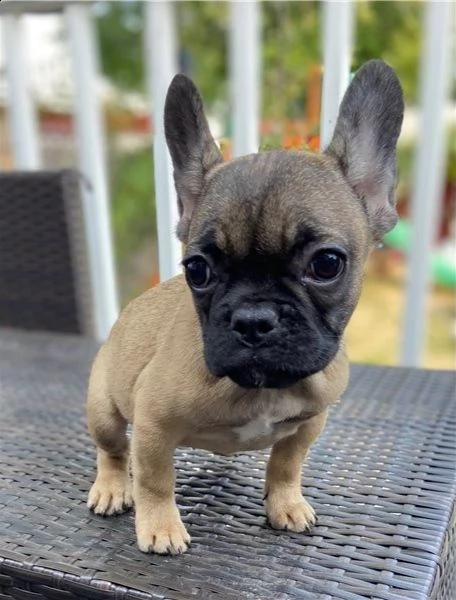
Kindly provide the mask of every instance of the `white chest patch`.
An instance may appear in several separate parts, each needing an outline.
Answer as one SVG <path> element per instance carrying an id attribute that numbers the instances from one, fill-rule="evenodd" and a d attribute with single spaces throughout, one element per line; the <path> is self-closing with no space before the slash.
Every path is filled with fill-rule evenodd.
<path id="1" fill-rule="evenodd" d="M 274 426 L 274 422 L 269 415 L 262 415 L 254 419 L 245 425 L 233 429 L 234 433 L 238 436 L 240 442 L 245 442 L 267 436 L 272 434 Z"/>
<path id="2" fill-rule="evenodd" d="M 282 423 L 288 419 L 295 419 L 298 415 L 302 414 L 303 408 L 302 399 L 295 398 L 285 395 L 281 399 L 268 410 L 251 419 L 248 423 L 239 427 L 233 428 L 233 432 L 237 435 L 240 442 L 247 442 L 271 436 L 285 425 Z"/>
<path id="3" fill-rule="evenodd" d="M 303 398 L 295 397 L 282 392 L 272 392 L 268 395 L 263 394 L 263 398 L 255 406 L 251 406 L 249 418 L 246 418 L 242 425 L 227 425 L 220 423 L 201 428 L 183 441 L 183 445 L 209 450 L 216 453 L 229 454 L 249 450 L 258 450 L 269 447 L 284 437 L 294 434 L 302 423 L 316 412 L 309 410 L 309 406 Z"/>

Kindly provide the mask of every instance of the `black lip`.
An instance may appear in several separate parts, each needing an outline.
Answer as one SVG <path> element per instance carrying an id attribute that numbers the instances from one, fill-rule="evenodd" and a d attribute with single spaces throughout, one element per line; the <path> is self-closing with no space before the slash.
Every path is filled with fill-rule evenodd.
<path id="1" fill-rule="evenodd" d="M 230 371 L 226 374 L 232 381 L 241 387 L 248 389 L 258 389 L 262 388 L 271 389 L 282 389 L 291 387 L 306 375 L 294 373 L 282 372 L 261 371 L 257 369 L 247 368 L 238 368 Z"/>

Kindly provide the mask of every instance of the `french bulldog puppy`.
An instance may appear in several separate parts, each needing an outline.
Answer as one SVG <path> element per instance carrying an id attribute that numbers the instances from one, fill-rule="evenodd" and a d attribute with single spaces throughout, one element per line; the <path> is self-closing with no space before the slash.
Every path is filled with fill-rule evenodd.
<path id="1" fill-rule="evenodd" d="M 329 406 L 337 402 L 347 385 L 349 369 L 342 335 L 359 298 L 365 261 L 370 251 L 395 224 L 396 145 L 403 117 L 403 94 L 394 71 L 379 59 L 366 63 L 355 75 L 342 102 L 332 141 L 321 155 L 281 150 L 262 152 L 224 162 L 209 130 L 200 95 L 190 79 L 178 74 L 170 84 L 165 107 L 165 132 L 173 164 L 179 207 L 178 236 L 185 246 L 184 273 L 144 293 L 125 308 L 94 361 L 89 384 L 87 410 L 89 430 L 97 446 L 97 476 L 88 496 L 88 506 L 98 515 L 113 515 L 135 504 L 137 545 L 143 552 L 182 553 L 191 542 L 176 505 L 173 454 L 178 446 L 189 446 L 226 454 L 272 447 L 266 473 L 265 508 L 271 527 L 301 532 L 315 524 L 315 513 L 301 493 L 301 467 L 310 447 L 324 427 Z M 126 434 L 127 423 L 133 424 L 131 444 L 132 487 L 129 474 L 130 452 Z"/>

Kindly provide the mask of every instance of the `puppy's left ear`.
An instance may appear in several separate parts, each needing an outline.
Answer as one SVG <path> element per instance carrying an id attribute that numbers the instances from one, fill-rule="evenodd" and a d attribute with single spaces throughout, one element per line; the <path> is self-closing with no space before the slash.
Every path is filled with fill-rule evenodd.
<path id="1" fill-rule="evenodd" d="M 372 60 L 363 65 L 356 74 L 346 92 L 341 105 L 333 137 L 325 153 L 335 158 L 349 183 L 364 205 L 374 241 L 379 241 L 397 222 L 395 196 L 396 174 L 396 147 L 402 124 L 404 109 L 403 95 L 400 83 L 395 73 L 387 64 L 380 60 Z"/>
<path id="2" fill-rule="evenodd" d="M 224 160 L 210 132 L 207 120 L 204 111 L 201 96 L 192 81 L 184 75 L 176 75 L 170 84 L 165 103 L 165 114 L 164 119 L 166 140 L 172 159 L 174 170 L 174 178 L 178 199 L 179 214 L 180 218 L 177 230 L 178 238 L 185 244 L 188 240 L 188 234 L 192 215 L 200 197 L 206 175 L 214 166 Z"/>

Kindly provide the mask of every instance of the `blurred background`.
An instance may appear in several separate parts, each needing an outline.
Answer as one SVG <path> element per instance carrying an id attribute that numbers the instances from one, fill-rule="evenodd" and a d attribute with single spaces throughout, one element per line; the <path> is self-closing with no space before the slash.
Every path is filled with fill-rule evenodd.
<path id="1" fill-rule="evenodd" d="M 106 145 L 106 165 L 110 220 L 112 228 L 116 275 L 121 306 L 159 280 L 159 272 L 153 156 L 154 125 L 144 57 L 145 2 L 129 1 L 87 3 L 95 33 L 99 78 L 96 86 L 101 103 Z M 397 196 L 401 221 L 382 247 L 374 251 L 368 264 L 363 296 L 347 331 L 348 351 L 352 361 L 383 364 L 399 364 L 405 316 L 405 299 L 415 159 L 422 135 L 420 115 L 420 77 L 423 53 L 426 2 L 389 2 L 365 0 L 353 3 L 352 45 L 349 69 L 351 73 L 368 59 L 381 57 L 395 68 L 404 88 L 407 109 L 398 152 L 399 176 Z M 261 147 L 305 148 L 317 152 L 320 146 L 320 115 L 323 79 L 323 2 L 284 1 L 259 2 L 259 130 Z M 28 14 L 23 2 L 24 56 L 36 118 L 41 168 L 58 169 L 78 165 L 74 111 L 75 87 L 68 33 L 58 2 L 42 14 Z M 426 302 L 426 336 L 422 366 L 455 369 L 456 319 L 455 289 L 456 285 L 456 108 L 455 61 L 451 60 L 449 83 L 442 114 L 445 150 L 430 268 L 430 287 Z M 227 158 L 232 154 L 233 110 L 229 63 L 230 2 L 198 2 L 182 1 L 173 3 L 178 69 L 192 77 L 202 92 L 213 132 Z M 15 169 L 11 133 L 5 45 L 0 57 L 0 170 Z M 454 60 L 454 23 L 452 55 Z"/>

